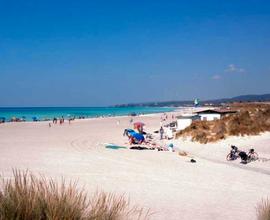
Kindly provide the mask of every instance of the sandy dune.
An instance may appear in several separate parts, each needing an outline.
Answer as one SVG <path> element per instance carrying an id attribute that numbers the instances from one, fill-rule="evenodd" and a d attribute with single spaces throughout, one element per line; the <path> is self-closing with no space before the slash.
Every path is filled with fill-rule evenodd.
<path id="1" fill-rule="evenodd" d="M 182 140 L 173 141 L 178 148 L 189 152 L 190 156 L 196 159 L 198 163 L 189 163 L 190 157 L 183 157 L 171 152 L 145 151 L 140 151 L 123 149 L 115 150 L 105 148 L 103 143 L 115 143 L 122 146 L 126 146 L 127 140 L 123 135 L 123 129 L 129 127 L 129 117 L 118 117 L 116 118 L 107 118 L 83 120 L 78 120 L 70 124 L 48 126 L 48 122 L 5 123 L 0 125 L 0 170 L 4 177 L 11 176 L 12 168 L 28 169 L 36 173 L 40 173 L 50 177 L 59 178 L 63 176 L 68 179 L 78 180 L 90 192 L 99 189 L 109 192 L 124 193 L 130 197 L 131 201 L 154 212 L 152 219 L 255 219 L 256 215 L 255 205 L 263 198 L 270 196 L 270 160 L 258 161 L 245 165 L 240 164 L 239 161 L 228 162 L 224 159 L 229 150 L 229 145 L 233 144 L 247 150 L 250 146 L 254 147 L 261 157 L 270 159 L 270 132 L 256 137 L 236 137 L 214 144 L 201 145 Z M 147 131 L 152 132 L 160 127 L 159 115 L 136 117 L 136 120 L 145 122 Z"/>

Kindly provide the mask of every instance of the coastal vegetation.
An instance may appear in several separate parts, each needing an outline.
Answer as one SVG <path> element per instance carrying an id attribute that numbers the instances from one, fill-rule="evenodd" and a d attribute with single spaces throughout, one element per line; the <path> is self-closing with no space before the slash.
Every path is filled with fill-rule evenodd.
<path id="1" fill-rule="evenodd" d="M 224 139 L 229 136 L 257 135 L 261 133 L 266 131 L 270 131 L 270 104 L 241 103 L 231 104 L 230 107 L 239 110 L 236 114 L 225 116 L 219 120 L 209 121 L 193 121 L 191 125 L 185 129 L 181 131 L 179 131 L 176 135 L 177 138 L 182 137 L 191 137 L 191 140 L 199 142 L 205 144 L 209 142 L 213 142 Z"/>
<path id="2" fill-rule="evenodd" d="M 270 101 L 270 94 L 264 94 L 260 95 L 243 95 L 235 97 L 230 98 L 226 98 L 209 100 L 201 100 L 200 103 L 202 106 L 207 105 L 205 106 L 212 105 L 219 105 L 223 103 L 245 102 L 265 102 Z M 176 101 L 164 101 L 150 102 L 136 103 L 132 103 L 116 105 L 113 107 L 174 107 L 193 106 L 194 104 L 194 100 L 179 101 L 175 100 Z"/>
<path id="3" fill-rule="evenodd" d="M 75 219 L 79 220 L 83 219 L 88 220 L 100 220 L 106 219 L 110 220 L 127 219 L 147 219 L 148 213 L 143 211 L 144 210 L 135 206 L 131 207 L 129 201 L 123 196 L 118 196 L 114 194 L 109 194 L 102 192 L 96 192 L 90 199 L 84 191 L 77 189 L 76 183 L 71 183 L 67 184 L 64 180 L 59 184 L 51 179 L 47 179 L 43 177 L 39 178 L 28 172 L 22 172 L 14 169 L 12 179 L 2 179 L 2 183 L 0 189 L 0 219 L 18 219 L 22 220 L 35 219 Z"/>
<path id="4" fill-rule="evenodd" d="M 262 200 L 261 203 L 258 204 L 257 209 L 257 219 L 260 220 L 270 220 L 270 202 L 267 198 L 266 200 Z"/>

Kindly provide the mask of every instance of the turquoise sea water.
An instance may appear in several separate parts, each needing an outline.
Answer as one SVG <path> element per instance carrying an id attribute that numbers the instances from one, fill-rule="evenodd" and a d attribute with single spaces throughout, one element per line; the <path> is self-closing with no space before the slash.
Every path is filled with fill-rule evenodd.
<path id="1" fill-rule="evenodd" d="M 142 114 L 157 113 L 173 111 L 175 108 L 145 107 L 27 107 L 21 108 L 18 107 L 14 108 L 0 108 L 0 118 L 3 117 L 8 121 L 13 117 L 24 119 L 31 122 L 33 117 L 37 117 L 39 120 L 52 119 L 55 117 L 59 118 L 63 116 L 64 118 L 75 117 L 75 118 L 84 117 L 88 118 L 104 116 L 119 116 L 128 115 L 131 113 Z"/>

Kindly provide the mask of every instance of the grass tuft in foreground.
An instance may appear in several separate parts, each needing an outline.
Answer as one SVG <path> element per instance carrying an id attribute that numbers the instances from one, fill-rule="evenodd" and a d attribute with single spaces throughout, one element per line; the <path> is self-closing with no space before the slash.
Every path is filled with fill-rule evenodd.
<path id="1" fill-rule="evenodd" d="M 55 219 L 60 220 L 75 219 L 96 220 L 141 219 L 145 219 L 149 218 L 149 212 L 144 212 L 143 210 L 136 207 L 130 207 L 129 201 L 123 196 L 117 196 L 113 194 L 109 194 L 102 192 L 96 192 L 90 199 L 83 190 L 78 190 L 76 183 L 66 183 L 63 179 L 60 185 L 51 179 L 47 179 L 43 177 L 39 178 L 28 172 L 24 172 L 13 170 L 13 179 L 2 179 L 2 183 L 0 187 L 0 219 L 18 219 L 22 220 L 37 219 Z"/>
<path id="2" fill-rule="evenodd" d="M 257 207 L 257 219 L 260 220 L 270 220 L 270 202 L 267 198 L 266 200 L 262 200 L 260 204 Z"/>

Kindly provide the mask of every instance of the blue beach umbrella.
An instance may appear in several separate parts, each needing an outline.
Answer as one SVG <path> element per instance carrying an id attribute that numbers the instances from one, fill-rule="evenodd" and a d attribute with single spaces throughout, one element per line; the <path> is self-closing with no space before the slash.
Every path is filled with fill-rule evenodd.
<path id="1" fill-rule="evenodd" d="M 144 141 L 144 136 L 143 135 L 136 132 L 132 132 L 129 134 L 137 140 L 140 141 Z"/>
<path id="2" fill-rule="evenodd" d="M 38 121 L 38 117 L 34 116 L 32 118 L 33 121 Z"/>
<path id="3" fill-rule="evenodd" d="M 144 137 L 142 134 L 138 133 L 131 129 L 126 129 L 124 133 L 125 134 L 123 135 L 128 134 L 134 138 L 138 141 L 144 141 L 145 138 Z"/>

